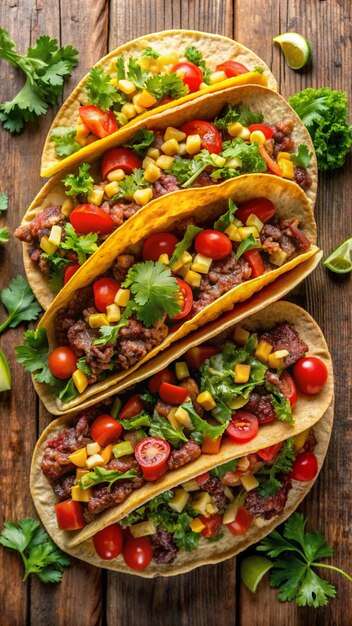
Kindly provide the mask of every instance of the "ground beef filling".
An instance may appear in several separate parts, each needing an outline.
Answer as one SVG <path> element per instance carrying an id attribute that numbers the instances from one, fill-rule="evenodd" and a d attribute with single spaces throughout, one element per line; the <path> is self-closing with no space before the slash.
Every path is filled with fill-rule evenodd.
<path id="1" fill-rule="evenodd" d="M 286 368 L 292 365 L 305 355 L 308 350 L 308 346 L 302 341 L 294 327 L 289 322 L 281 322 L 270 330 L 263 333 L 258 337 L 258 341 L 265 341 L 273 346 L 272 351 L 274 352 L 278 350 L 286 350 L 290 353 L 285 359 L 284 364 Z"/>
<path id="2" fill-rule="evenodd" d="M 178 550 L 177 546 L 174 544 L 172 536 L 170 532 L 163 530 L 159 530 L 158 532 L 148 537 L 153 548 L 153 559 L 156 563 L 161 564 L 169 564 L 173 562 L 176 558 Z"/>
<path id="3" fill-rule="evenodd" d="M 282 514 L 285 507 L 289 491 L 292 487 L 292 483 L 286 475 L 281 477 L 282 486 L 276 494 L 267 498 L 264 498 L 255 490 L 250 491 L 246 498 L 245 505 L 246 510 L 254 517 L 261 517 L 267 520 Z M 280 481 L 280 476 L 277 477 Z"/>

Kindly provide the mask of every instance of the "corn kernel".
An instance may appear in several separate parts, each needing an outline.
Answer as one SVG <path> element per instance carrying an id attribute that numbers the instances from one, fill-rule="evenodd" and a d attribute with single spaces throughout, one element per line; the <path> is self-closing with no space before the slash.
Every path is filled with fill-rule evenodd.
<path id="1" fill-rule="evenodd" d="M 230 136 L 234 137 L 238 137 L 242 130 L 243 130 L 243 126 L 242 124 L 238 122 L 235 122 L 228 125 L 227 130 Z"/>
<path id="2" fill-rule="evenodd" d="M 227 234 L 231 241 L 241 242 L 242 240 L 238 227 L 237 228 L 234 224 L 230 224 L 230 226 L 225 230 L 225 234 Z"/>
<path id="3" fill-rule="evenodd" d="M 125 173 L 123 169 L 118 168 L 118 169 L 113 170 L 107 175 L 107 179 L 112 182 L 118 182 L 122 181 L 125 177 L 126 174 Z"/>
<path id="4" fill-rule="evenodd" d="M 107 306 L 106 309 L 106 314 L 109 325 L 111 323 L 119 322 L 121 318 L 121 313 L 120 308 L 121 307 L 114 303 L 112 304 Z"/>
<path id="5" fill-rule="evenodd" d="M 255 352 L 255 357 L 262 362 L 265 363 L 268 361 L 268 357 L 271 352 L 272 352 L 273 346 L 269 343 L 264 340 L 263 340 L 259 342 Z"/>
<path id="6" fill-rule="evenodd" d="M 237 169 L 241 167 L 242 167 L 242 160 L 236 157 L 233 157 L 226 160 L 226 167 Z"/>
<path id="7" fill-rule="evenodd" d="M 153 195 L 153 191 L 152 189 L 148 187 L 149 188 L 139 189 L 134 193 L 133 198 L 136 203 L 140 206 L 144 206 L 145 205 L 152 199 Z"/>
<path id="8" fill-rule="evenodd" d="M 254 475 L 250 474 L 246 475 L 244 475 L 240 477 L 240 482 L 241 480 L 242 485 L 247 492 L 252 490 L 256 488 L 259 484 L 258 480 L 256 479 Z"/>
<path id="9" fill-rule="evenodd" d="M 109 326 L 109 323 L 106 314 L 99 313 L 95 314 L 90 314 L 88 320 L 90 328 L 99 328 L 102 326 Z"/>
<path id="10" fill-rule="evenodd" d="M 69 457 L 69 461 L 78 467 L 82 467 L 82 468 L 86 466 L 87 455 L 87 451 L 86 448 L 81 448 L 72 453 Z"/>
<path id="11" fill-rule="evenodd" d="M 192 270 L 188 270 L 184 278 L 187 283 L 191 286 L 195 288 L 200 286 L 202 277 L 200 273 L 195 272 Z"/>
<path id="12" fill-rule="evenodd" d="M 50 242 L 49 243 L 49 239 L 47 235 L 45 235 L 41 238 L 40 243 L 40 248 L 45 252 L 49 254 L 54 254 L 58 247 L 59 246 Z"/>
<path id="13" fill-rule="evenodd" d="M 187 251 L 184 251 L 180 257 L 180 260 L 182 263 L 184 265 L 188 263 L 192 262 L 192 258 L 191 254 Z"/>
<path id="14" fill-rule="evenodd" d="M 194 259 L 191 268 L 192 270 L 203 274 L 207 274 L 209 271 L 210 267 L 212 263 L 212 259 L 211 258 L 206 256 L 199 253 L 194 257 Z"/>
<path id="15" fill-rule="evenodd" d="M 161 155 L 155 162 L 156 166 L 157 166 L 163 170 L 167 170 L 171 169 L 174 159 L 174 157 L 169 156 L 165 155 Z"/>
<path id="16" fill-rule="evenodd" d="M 139 94 L 138 95 L 138 99 L 137 104 L 142 107 L 149 108 L 153 106 L 157 103 L 157 100 L 154 95 L 147 91 L 147 90 L 143 89 L 143 91 Z"/>
<path id="17" fill-rule="evenodd" d="M 293 179 L 294 177 L 294 166 L 292 161 L 285 159 L 281 159 L 277 161 L 282 173 L 282 177 L 289 179 Z"/>
<path id="18" fill-rule="evenodd" d="M 152 147 L 150 148 L 149 148 L 147 152 L 147 156 L 148 156 L 155 160 L 160 156 L 160 151 L 158 148 Z"/>
<path id="19" fill-rule="evenodd" d="M 175 139 L 169 139 L 162 144 L 161 147 L 162 152 L 168 156 L 173 156 L 178 153 L 178 149 L 179 145 L 178 141 Z"/>
<path id="20" fill-rule="evenodd" d="M 239 137 L 244 140 L 249 140 L 251 134 L 248 128 L 245 127 L 244 126 L 238 136 Z"/>
<path id="21" fill-rule="evenodd" d="M 58 247 L 60 245 L 61 241 L 62 230 L 60 226 L 58 225 L 53 225 L 50 232 L 48 240 L 51 244 L 55 245 Z"/>
<path id="22" fill-rule="evenodd" d="M 175 139 L 178 143 L 179 142 L 183 141 L 187 137 L 186 133 L 176 128 L 172 127 L 167 127 L 167 128 L 164 135 L 164 140 L 165 142 L 171 139 Z"/>
<path id="23" fill-rule="evenodd" d="M 185 142 L 181 142 L 180 144 L 179 142 L 178 154 L 179 156 L 183 156 L 187 154 L 187 149 L 186 144 Z"/>
<path id="24" fill-rule="evenodd" d="M 199 533 L 205 528 L 205 524 L 198 518 L 193 518 L 189 525 L 192 531 L 198 533 Z"/>
<path id="25" fill-rule="evenodd" d="M 199 134 L 196 134 L 192 135 L 188 135 L 186 141 L 186 149 L 188 154 L 193 155 L 199 152 L 201 148 L 201 138 Z"/>
<path id="26" fill-rule="evenodd" d="M 177 429 L 180 427 L 180 423 L 179 422 L 175 416 L 176 410 L 177 412 L 178 407 L 172 407 L 168 413 L 167 415 L 167 419 L 170 423 L 173 428 Z"/>
<path id="27" fill-rule="evenodd" d="M 153 165 L 155 164 L 155 160 L 148 156 L 147 156 L 143 159 L 142 164 L 142 168 L 145 169 L 146 169 L 149 164 Z"/>
<path id="28" fill-rule="evenodd" d="M 85 373 L 80 370 L 78 369 L 72 374 L 72 378 L 75 385 L 79 393 L 81 393 L 85 390 L 88 385 L 88 379 Z"/>
<path id="29" fill-rule="evenodd" d="M 193 424 L 190 417 L 188 413 L 183 407 L 179 406 L 176 410 L 174 414 L 174 416 L 179 423 L 180 424 L 186 428 L 190 430 L 193 430 Z"/>
<path id="30" fill-rule="evenodd" d="M 88 127 L 83 123 L 79 123 L 76 128 L 76 134 L 74 139 L 81 145 L 84 144 L 85 140 L 86 140 L 90 133 L 90 131 Z"/>
<path id="31" fill-rule="evenodd" d="M 97 466 L 99 466 L 104 465 L 104 461 L 103 457 L 99 454 L 95 454 L 95 455 L 90 456 L 87 460 L 86 466 L 87 464 L 88 469 L 91 469 Z"/>
<path id="32" fill-rule="evenodd" d="M 125 289 L 119 288 L 114 299 L 115 304 L 116 304 L 122 307 L 126 307 L 130 299 L 130 291 L 129 289 Z"/>
<path id="33" fill-rule="evenodd" d="M 226 80 L 227 77 L 224 71 L 217 71 L 210 74 L 209 81 L 209 82 L 211 85 L 216 84 L 225 80 Z"/>
<path id="34" fill-rule="evenodd" d="M 176 362 L 175 367 L 175 372 L 177 380 L 182 380 L 190 376 L 190 374 L 188 366 L 186 362 L 179 361 L 181 362 Z"/>
<path id="35" fill-rule="evenodd" d="M 204 82 L 201 82 L 199 88 L 199 90 L 203 90 L 207 88 L 208 88 L 208 84 Z"/>
<path id="36" fill-rule="evenodd" d="M 104 190 L 107 196 L 110 198 L 117 194 L 119 191 L 119 185 L 117 181 L 113 181 L 105 185 Z"/>
<path id="37" fill-rule="evenodd" d="M 245 345 L 248 340 L 250 336 L 250 333 L 246 330 L 240 327 L 236 327 L 233 334 L 233 341 L 238 345 Z"/>
<path id="38" fill-rule="evenodd" d="M 255 238 L 259 238 L 259 234 L 256 228 L 254 227 L 240 227 L 238 230 L 242 240 L 244 240 L 249 236 L 252 234 Z"/>
<path id="39" fill-rule="evenodd" d="M 136 111 L 134 105 L 131 103 L 125 103 L 121 108 L 121 112 L 127 119 L 128 120 L 134 118 L 136 115 Z"/>
<path id="40" fill-rule="evenodd" d="M 163 254 L 161 254 L 158 259 L 158 262 L 163 264 L 165 265 L 169 265 L 170 259 L 169 261 L 169 256 L 165 253 Z"/>
<path id="41" fill-rule="evenodd" d="M 147 110 L 147 108 L 141 106 L 135 103 L 134 102 L 134 107 L 137 114 L 139 115 L 146 112 Z"/>
<path id="42" fill-rule="evenodd" d="M 91 442 L 93 443 L 89 443 L 86 447 L 88 457 L 89 456 L 100 453 L 101 447 L 97 442 Z"/>
<path id="43" fill-rule="evenodd" d="M 142 57 L 137 61 L 141 68 L 145 70 L 149 70 L 150 68 L 150 66 L 153 60 L 151 57 Z"/>
<path id="44" fill-rule="evenodd" d="M 256 143 L 260 145 L 264 145 L 266 142 L 266 138 L 263 132 L 259 130 L 256 130 L 252 132 L 251 131 L 249 139 L 251 144 L 252 144 Z"/>
<path id="45" fill-rule="evenodd" d="M 244 364 L 236 364 L 234 370 L 234 381 L 236 384 L 243 383 L 247 383 L 249 379 L 250 375 L 251 368 L 250 365 Z"/>
<path id="46" fill-rule="evenodd" d="M 153 183 L 160 178 L 161 174 L 161 171 L 159 167 L 154 164 L 150 163 L 145 169 L 144 175 L 144 179 L 151 183 Z"/>
<path id="47" fill-rule="evenodd" d="M 110 461 L 112 454 L 113 444 L 109 444 L 100 452 L 100 456 L 103 458 L 104 462 L 104 464 L 106 464 Z"/>
<path id="48" fill-rule="evenodd" d="M 68 218 L 70 215 L 74 207 L 74 204 L 72 198 L 66 198 L 61 207 L 61 212 L 64 216 Z"/>
<path id="49" fill-rule="evenodd" d="M 161 55 L 158 57 L 157 62 L 158 66 L 161 71 L 165 65 L 176 65 L 179 61 L 179 54 L 176 52 L 172 52 L 167 54 Z"/>
<path id="50" fill-rule="evenodd" d="M 129 80 L 121 79 L 119 79 L 117 85 L 119 90 L 126 94 L 126 95 L 130 95 L 134 93 L 136 90 L 136 88 L 133 82 Z"/>
<path id="51" fill-rule="evenodd" d="M 191 268 L 191 264 L 189 263 L 187 264 L 182 266 L 175 272 L 183 278 L 185 278 L 185 277 L 187 273 Z"/>
<path id="52" fill-rule="evenodd" d="M 280 249 L 278 252 L 273 254 L 269 256 L 269 259 L 270 263 L 279 267 L 283 265 L 287 258 L 287 253 Z"/>
<path id="53" fill-rule="evenodd" d="M 93 189 L 88 192 L 87 198 L 88 202 L 97 206 L 100 206 L 102 202 L 104 195 L 104 189 L 101 187 L 97 186 L 93 186 Z"/>
<path id="54" fill-rule="evenodd" d="M 268 360 L 269 366 L 273 368 L 277 369 L 283 366 L 284 364 L 284 360 L 289 354 L 290 353 L 286 350 L 277 350 L 269 355 Z"/>
<path id="55" fill-rule="evenodd" d="M 79 485 L 73 485 L 71 489 L 71 499 L 74 501 L 85 502 L 89 502 L 89 501 L 91 494 L 91 490 L 88 489 L 84 490 L 79 487 Z"/>
<path id="56" fill-rule="evenodd" d="M 291 154 L 287 152 L 279 152 L 277 156 L 277 159 L 278 161 L 282 159 L 291 160 Z"/>
<path id="57" fill-rule="evenodd" d="M 197 396 L 197 402 L 206 410 L 211 410 L 216 407 L 216 403 L 210 392 L 206 391 L 204 391 Z"/>

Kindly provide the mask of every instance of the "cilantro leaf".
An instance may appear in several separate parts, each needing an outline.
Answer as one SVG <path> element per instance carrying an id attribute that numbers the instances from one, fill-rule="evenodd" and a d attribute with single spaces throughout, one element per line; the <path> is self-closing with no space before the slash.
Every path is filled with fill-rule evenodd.
<path id="1" fill-rule="evenodd" d="M 103 467 L 97 467 L 80 478 L 79 485 L 81 489 L 87 489 L 98 484 L 103 483 L 109 483 L 108 491 L 110 491 L 113 484 L 117 481 L 136 477 L 136 470 L 132 469 L 125 472 L 121 472 L 117 470 L 108 470 Z"/>
<path id="2" fill-rule="evenodd" d="M 6 211 L 8 208 L 8 197 L 7 193 L 3 192 L 0 192 L 0 211 Z"/>
<path id="3" fill-rule="evenodd" d="M 18 275 L 11 280 L 8 287 L 3 289 L 0 294 L 1 301 L 7 311 L 8 315 L 7 319 L 0 325 L 0 334 L 7 327 L 14 328 L 24 321 L 31 321 L 36 320 L 42 310 L 39 304 L 35 298 L 27 280 L 25 277 Z"/>
<path id="4" fill-rule="evenodd" d="M 108 110 L 115 102 L 117 94 L 116 88 L 111 83 L 111 76 L 100 67 L 93 67 L 90 71 L 88 79 L 85 87 L 87 92 L 89 104 L 92 104 L 99 107 L 104 110 Z"/>
<path id="5" fill-rule="evenodd" d="M 148 261 L 133 265 L 129 270 L 126 279 L 123 284 L 123 287 L 130 288 L 133 298 L 126 309 L 129 314 L 134 313 L 139 321 L 142 321 L 147 327 L 151 327 L 167 313 L 171 318 L 180 313 L 180 306 L 176 298 L 176 294 L 179 289 L 177 280 L 172 276 L 171 271 L 159 262 Z"/>
<path id="6" fill-rule="evenodd" d="M 126 176 L 123 180 L 119 182 L 119 192 L 113 198 L 113 202 L 117 202 L 120 198 L 125 198 L 129 200 L 133 200 L 133 196 L 136 191 L 141 188 L 150 187 L 150 183 L 144 179 L 144 170 L 142 169 L 135 168 L 132 174 Z"/>
<path id="7" fill-rule="evenodd" d="M 201 418 L 195 410 L 193 406 L 192 402 L 186 402 L 182 404 L 181 403 L 181 407 L 186 410 L 190 418 L 195 429 L 202 437 L 202 442 L 206 435 L 210 437 L 213 440 L 217 439 L 225 430 L 228 424 L 228 421 L 218 426 L 215 426 L 209 423 L 205 420 Z"/>
<path id="8" fill-rule="evenodd" d="M 10 234 L 7 227 L 0 227 L 0 245 L 6 243 L 10 240 Z"/>
<path id="9" fill-rule="evenodd" d="M 227 159 L 236 158 L 242 163 L 239 167 L 240 171 L 245 171 L 251 173 L 260 173 L 266 171 L 266 167 L 265 160 L 260 156 L 258 143 L 248 144 L 242 139 L 238 137 L 223 143 L 223 151 L 221 152 L 221 156 Z"/>
<path id="10" fill-rule="evenodd" d="M 80 165 L 77 174 L 68 174 L 62 181 L 66 188 L 65 194 L 68 196 L 75 196 L 79 194 L 88 194 L 93 187 L 94 181 L 93 177 L 89 173 L 90 167 L 91 167 L 89 163 L 84 163 Z"/>
<path id="11" fill-rule="evenodd" d="M 294 164 L 294 165 L 307 169 L 309 166 L 313 153 L 309 151 L 307 146 L 303 144 L 300 144 L 298 149 L 298 153 L 296 154 L 291 154 L 291 159 Z"/>
<path id="12" fill-rule="evenodd" d="M 153 48 L 149 46 L 145 48 L 142 53 L 142 58 L 152 58 L 156 59 L 160 57 L 160 54 Z"/>
<path id="13" fill-rule="evenodd" d="M 282 483 L 277 477 L 277 475 L 289 473 L 291 469 L 296 456 L 295 451 L 293 438 L 290 438 L 285 441 L 274 462 L 271 466 L 265 466 L 255 475 L 259 481 L 259 485 L 257 488 L 258 493 L 264 498 L 267 498 L 276 494 L 281 487 Z"/>
<path id="14" fill-rule="evenodd" d="M 214 224 L 214 229 L 223 232 L 229 227 L 234 220 L 234 216 L 238 208 L 234 202 L 230 197 L 228 200 L 228 211 L 220 216 Z"/>
<path id="15" fill-rule="evenodd" d="M 183 428 L 174 428 L 171 424 L 167 419 L 160 416 L 155 412 L 153 418 L 150 424 L 149 433 L 150 436 L 160 438 L 165 440 L 169 442 L 173 447 L 177 447 L 183 442 L 187 442 L 188 439 L 183 432 Z"/>
<path id="16" fill-rule="evenodd" d="M 159 100 L 167 96 L 175 99 L 187 95 L 189 91 L 189 87 L 183 83 L 182 79 L 175 73 L 168 74 L 156 74 L 148 77 L 145 81 L 145 88 Z"/>
<path id="17" fill-rule="evenodd" d="M 139 155 L 137 156 L 143 157 L 148 149 L 154 141 L 154 134 L 152 130 L 141 129 L 130 141 L 129 143 L 124 144 L 124 146 L 132 149 Z"/>
<path id="18" fill-rule="evenodd" d="M 289 424 L 294 424 L 294 421 L 292 413 L 291 406 L 289 401 L 282 393 L 275 389 L 270 395 L 272 405 L 278 420 L 283 421 Z"/>
<path id="19" fill-rule="evenodd" d="M 170 260 L 170 267 L 180 258 L 182 254 L 190 248 L 194 239 L 203 229 L 199 227 L 192 225 L 188 225 L 184 236 L 182 240 L 176 244 L 176 246 Z"/>
<path id="20" fill-rule="evenodd" d="M 89 367 L 86 362 L 86 357 L 84 356 L 85 357 L 80 357 L 77 361 L 77 369 L 78 369 L 88 376 L 91 376 L 91 372 L 92 373 Z"/>
<path id="21" fill-rule="evenodd" d="M 236 460 L 230 461 L 228 462 L 218 466 L 211 470 L 210 471 L 211 476 L 214 476 L 220 479 L 222 479 L 227 472 L 234 471 L 236 468 L 238 464 L 238 459 L 234 459 Z"/>
<path id="22" fill-rule="evenodd" d="M 148 72 L 144 71 L 137 61 L 134 57 L 130 57 L 128 61 L 127 76 L 128 80 L 134 83 L 135 86 L 139 89 L 144 89 L 145 85 L 145 82 L 148 77 Z"/>
<path id="23" fill-rule="evenodd" d="M 51 137 L 55 145 L 55 150 L 58 156 L 67 157 L 81 149 L 81 145 L 75 140 L 76 136 L 76 129 L 72 127 L 66 127 L 62 126 L 60 127 L 56 127 L 51 133 Z"/>
<path id="24" fill-rule="evenodd" d="M 87 256 L 93 254 L 98 248 L 97 242 L 98 238 L 98 233 L 91 233 L 87 235 L 77 235 L 75 230 L 73 226 L 68 221 L 65 225 L 65 234 L 66 232 L 65 240 L 61 242 L 60 247 L 64 249 L 72 250 L 77 253 L 78 257 L 78 262 L 81 266 L 86 260 Z"/>
<path id="25" fill-rule="evenodd" d="M 110 326 L 101 326 L 99 329 L 100 338 L 94 340 L 94 345 L 103 346 L 109 344 L 113 345 L 116 343 L 118 335 L 120 328 L 127 325 L 127 319 L 122 318 L 116 325 Z"/>
<path id="26" fill-rule="evenodd" d="M 235 106 L 227 104 L 221 112 L 219 117 L 215 118 L 214 122 L 213 122 L 217 129 L 226 131 L 228 126 L 233 123 L 237 122 L 241 124 L 246 127 L 252 124 L 257 123 L 261 123 L 264 119 L 262 114 L 251 111 L 247 105 L 241 103 Z"/>
<path id="27" fill-rule="evenodd" d="M 53 393 L 58 396 L 60 400 L 64 403 L 68 403 L 77 396 L 78 392 L 76 387 L 73 381 L 72 377 L 67 380 L 56 382 L 51 385 Z"/>
<path id="28" fill-rule="evenodd" d="M 256 241 L 252 233 L 247 238 L 243 240 L 238 247 L 236 253 L 237 261 L 242 255 L 242 254 L 248 250 L 252 249 L 256 247 Z"/>
<path id="29" fill-rule="evenodd" d="M 45 328 L 40 327 L 35 330 L 27 330 L 24 334 L 24 344 L 15 348 L 17 361 L 22 364 L 25 369 L 30 372 L 37 372 L 35 379 L 39 382 L 48 384 L 52 383 L 54 378 L 50 371 L 48 366 L 49 346 Z"/>

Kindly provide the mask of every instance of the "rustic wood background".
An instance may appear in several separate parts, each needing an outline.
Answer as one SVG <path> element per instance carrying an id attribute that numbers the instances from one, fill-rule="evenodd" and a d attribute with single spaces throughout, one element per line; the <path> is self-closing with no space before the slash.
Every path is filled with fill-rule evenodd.
<path id="1" fill-rule="evenodd" d="M 147 33 L 170 28 L 191 28 L 228 35 L 250 47 L 267 62 L 278 80 L 280 91 L 286 97 L 308 86 L 327 86 L 348 91 L 351 100 L 351 16 L 351 0 L 138 0 L 0 0 L 0 25 L 7 29 L 23 53 L 41 33 L 56 37 L 62 46 L 71 43 L 79 49 L 80 62 L 64 91 L 67 96 L 76 83 L 100 57 L 125 41 Z M 34 577 L 26 585 L 21 582 L 22 565 L 18 556 L 0 548 L 2 578 L 1 623 L 7 626 L 54 626 L 132 625 L 235 626 L 346 626 L 352 623 L 352 594 L 347 582 L 336 575 L 327 576 L 338 588 L 337 598 L 323 609 L 302 609 L 292 603 L 279 604 L 275 592 L 264 583 L 255 597 L 240 584 L 238 559 L 199 569 L 180 577 L 150 581 L 127 575 L 108 573 L 75 560 L 60 584 L 44 586 Z M 317 483 L 301 508 L 309 517 L 311 527 L 321 529 L 335 548 L 334 564 L 351 571 L 351 510 L 352 430 L 349 410 L 348 379 L 352 368 L 349 276 L 339 277 L 320 267 L 291 297 L 306 308 L 322 327 L 334 357 L 336 382 L 336 408 L 334 433 L 325 466 Z M 29 378 L 15 361 L 13 347 L 22 341 L 22 327 L 2 335 L 1 344 L 10 361 L 13 378 L 13 391 L 0 397 L 1 522 L 35 514 L 28 488 L 28 477 L 31 455 L 37 436 L 51 419 L 36 397 Z M 1 157 L 0 190 L 9 193 L 10 205 L 3 221 L 13 231 L 34 196 L 40 189 L 39 165 L 43 142 L 55 112 L 51 111 L 17 138 L 1 130 Z M 316 212 L 320 245 L 327 254 L 350 234 L 352 190 L 351 157 L 344 169 L 321 176 Z M 272 36 L 291 30 L 303 33 L 312 44 L 313 63 L 305 72 L 293 72 L 287 67 L 279 50 L 272 45 Z M 21 246 L 16 240 L 0 249 L 1 288 L 16 274 L 23 272 Z M 1 101 L 12 98 L 22 83 L 22 77 L 7 63 L 0 61 Z"/>

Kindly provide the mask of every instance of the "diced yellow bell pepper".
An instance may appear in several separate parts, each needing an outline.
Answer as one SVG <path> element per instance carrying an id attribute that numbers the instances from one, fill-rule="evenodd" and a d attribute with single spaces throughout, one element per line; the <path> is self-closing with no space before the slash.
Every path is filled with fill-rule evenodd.
<path id="1" fill-rule="evenodd" d="M 47 235 L 43 235 L 45 236 L 41 237 L 40 244 L 40 248 L 45 252 L 49 254 L 54 254 L 58 247 L 57 245 L 50 242 L 49 243 L 49 239 Z"/>
<path id="2" fill-rule="evenodd" d="M 271 344 L 264 340 L 263 340 L 258 343 L 255 353 L 255 357 L 262 362 L 265 363 L 268 361 L 269 354 L 272 352 L 273 347 Z"/>
<path id="3" fill-rule="evenodd" d="M 50 232 L 48 239 L 49 243 L 54 245 L 59 246 L 61 242 L 62 230 L 60 226 L 58 225 L 53 225 Z"/>
<path id="4" fill-rule="evenodd" d="M 99 328 L 102 326 L 109 326 L 109 322 L 107 318 L 106 314 L 100 313 L 96 313 L 98 314 L 90 314 L 88 320 L 90 328 Z"/>
<path id="5" fill-rule="evenodd" d="M 139 189 L 133 194 L 133 198 L 136 203 L 140 206 L 143 206 L 147 204 L 151 200 L 153 196 L 153 192 L 152 188 L 148 187 L 147 188 Z"/>
<path id="6" fill-rule="evenodd" d="M 154 522 L 149 520 L 148 521 L 144 521 L 133 525 L 129 527 L 129 529 L 133 537 L 136 538 L 155 534 L 157 532 L 157 528 Z"/>
<path id="7" fill-rule="evenodd" d="M 270 367 L 277 369 L 283 366 L 284 362 L 284 360 L 289 354 L 290 353 L 286 350 L 277 350 L 269 355 L 268 359 L 268 363 Z"/>
<path id="8" fill-rule="evenodd" d="M 206 411 L 211 410 L 216 407 L 216 403 L 209 391 L 204 391 L 197 396 L 197 401 Z"/>
<path id="9" fill-rule="evenodd" d="M 177 140 L 173 138 L 166 141 L 161 145 L 161 151 L 168 156 L 173 156 L 177 154 L 178 152 L 179 144 Z"/>
<path id="10" fill-rule="evenodd" d="M 85 502 L 89 502 L 89 500 L 91 496 L 91 490 L 89 489 L 83 490 L 78 486 L 80 485 L 73 485 L 71 489 L 71 497 L 73 501 Z"/>
<path id="11" fill-rule="evenodd" d="M 279 267 L 283 265 L 287 258 L 287 253 L 280 249 L 278 252 L 270 255 L 269 258 L 270 263 Z"/>
<path id="12" fill-rule="evenodd" d="M 107 306 L 106 309 L 106 313 L 107 319 L 109 324 L 119 322 L 121 318 L 121 315 L 120 306 L 114 303 L 112 304 Z"/>
<path id="13" fill-rule="evenodd" d="M 74 383 L 79 393 L 83 393 L 83 392 L 86 388 L 88 385 L 88 379 L 85 373 L 78 369 L 73 373 L 72 378 Z"/>
<path id="14" fill-rule="evenodd" d="M 92 456 L 101 452 L 101 447 L 98 443 L 94 441 L 94 442 L 87 444 L 87 448 L 86 446 L 88 456 Z"/>
<path id="15" fill-rule="evenodd" d="M 194 258 L 191 268 L 192 270 L 203 274 L 207 274 L 208 273 L 212 263 L 212 259 L 202 254 L 198 253 Z"/>
<path id="16" fill-rule="evenodd" d="M 236 384 L 248 382 L 250 375 L 251 368 L 250 365 L 244 364 L 236 364 L 234 370 L 234 381 Z"/>
<path id="17" fill-rule="evenodd" d="M 248 474 L 240 477 L 240 480 L 242 485 L 247 492 L 252 490 L 256 488 L 259 484 L 258 480 L 257 480 L 253 474 Z"/>
<path id="18" fill-rule="evenodd" d="M 282 177 L 289 179 L 293 179 L 294 177 L 294 166 L 293 162 L 287 159 L 282 159 L 278 160 L 278 165 L 280 168 L 282 173 Z"/>
<path id="19" fill-rule="evenodd" d="M 168 506 L 173 510 L 179 513 L 183 511 L 189 500 L 190 496 L 189 492 L 186 491 L 181 487 L 174 490 L 174 494 L 172 499 L 168 502 Z"/>
<path id="20" fill-rule="evenodd" d="M 184 278 L 187 283 L 192 287 L 196 288 L 200 286 L 202 277 L 201 274 L 196 272 L 192 270 L 188 270 Z"/>
<path id="21" fill-rule="evenodd" d="M 175 371 L 177 380 L 182 380 L 190 376 L 190 374 L 188 366 L 186 362 L 178 361 L 180 362 L 176 362 L 175 367 Z"/>
<path id="22" fill-rule="evenodd" d="M 91 456 L 87 459 L 87 461 L 86 465 L 89 469 L 93 469 L 95 467 L 104 465 L 104 461 L 103 457 L 99 454 L 95 454 Z"/>
<path id="23" fill-rule="evenodd" d="M 259 233 L 256 228 L 257 227 L 251 226 L 245 226 L 247 227 L 242 227 L 238 228 L 238 230 L 242 240 L 244 240 L 252 234 L 254 238 L 259 238 Z"/>
<path id="24" fill-rule="evenodd" d="M 232 523 L 236 518 L 239 506 L 237 501 L 235 500 L 231 502 L 224 513 L 222 522 L 224 525 L 227 524 Z"/>
<path id="25" fill-rule="evenodd" d="M 103 459 L 104 460 L 104 464 L 106 464 L 110 461 L 112 454 L 113 444 L 108 444 L 102 451 L 101 449 L 100 455 Z"/>
<path id="26" fill-rule="evenodd" d="M 233 334 L 233 341 L 238 345 L 245 345 L 248 340 L 250 336 L 250 332 L 241 327 L 237 326 L 234 331 Z"/>
<path id="27" fill-rule="evenodd" d="M 74 203 L 72 199 L 73 198 L 66 198 L 61 207 L 61 212 L 64 216 L 68 218 L 70 215 L 74 207 Z"/>
<path id="28" fill-rule="evenodd" d="M 277 160 L 280 161 L 278 160 L 284 159 L 291 160 L 291 154 L 287 152 L 279 152 L 277 156 Z"/>
<path id="29" fill-rule="evenodd" d="M 167 416 L 167 418 L 173 428 L 177 429 L 180 427 L 180 423 L 175 416 L 176 410 L 177 412 L 178 407 L 172 407 L 168 413 Z"/>
<path id="30" fill-rule="evenodd" d="M 181 142 L 185 139 L 187 135 L 182 131 L 174 127 L 169 126 L 171 127 L 167 127 L 167 128 L 164 135 L 164 140 L 167 141 L 171 139 L 175 139 L 177 142 Z"/>
<path id="31" fill-rule="evenodd" d="M 89 471 L 88 469 L 77 469 L 76 472 L 76 482 L 79 482 L 82 477 L 86 474 L 90 472 Z"/>
<path id="32" fill-rule="evenodd" d="M 187 481 L 186 482 L 182 484 L 183 489 L 188 492 L 200 491 L 199 490 L 199 486 L 198 482 L 194 479 Z"/>
<path id="33" fill-rule="evenodd" d="M 239 232 L 239 228 L 233 224 L 229 224 L 231 225 L 225 230 L 225 234 L 227 234 L 231 241 L 241 242 L 242 240 L 241 236 Z"/>
<path id="34" fill-rule="evenodd" d="M 131 291 L 128 289 L 119 288 L 117 292 L 114 299 L 114 302 L 118 305 L 122 307 L 126 307 L 130 299 Z"/>
<path id="35" fill-rule="evenodd" d="M 207 505 L 211 503 L 211 497 L 209 493 L 207 492 L 201 492 L 201 493 L 197 495 L 193 498 L 191 503 L 193 508 L 196 512 L 207 516 L 206 509 Z"/>
<path id="36" fill-rule="evenodd" d="M 102 187 L 98 186 L 93 186 L 93 190 L 92 188 L 88 193 L 87 198 L 88 202 L 97 206 L 100 206 L 103 200 L 104 194 L 104 190 Z"/>
<path id="37" fill-rule="evenodd" d="M 82 468 L 86 466 L 87 454 L 87 449 L 85 448 L 80 448 L 74 452 L 68 457 L 71 463 L 72 463 L 78 467 Z"/>
<path id="38" fill-rule="evenodd" d="M 186 141 L 186 149 L 188 154 L 193 155 L 199 152 L 201 148 L 201 138 L 199 134 L 195 134 L 191 135 L 188 135 Z"/>
<path id="39" fill-rule="evenodd" d="M 193 424 L 190 417 L 188 413 L 183 407 L 179 406 L 180 407 L 177 407 L 174 415 L 177 420 L 181 425 L 190 430 L 194 430 Z"/>
<path id="40" fill-rule="evenodd" d="M 260 233 L 264 225 L 262 221 L 254 214 L 251 214 L 246 221 L 246 226 L 249 227 L 255 227 L 258 232 L 259 233 Z"/>

